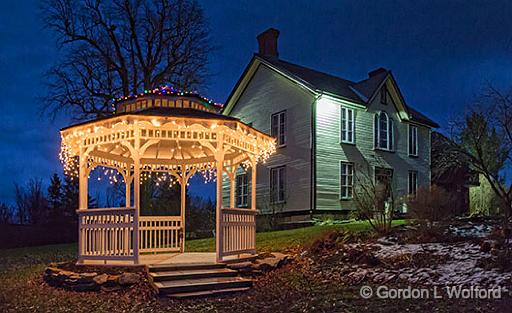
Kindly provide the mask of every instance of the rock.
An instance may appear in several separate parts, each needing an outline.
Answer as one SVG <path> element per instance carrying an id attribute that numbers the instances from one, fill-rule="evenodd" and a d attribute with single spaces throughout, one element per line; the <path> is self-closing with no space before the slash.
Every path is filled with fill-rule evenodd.
<path id="1" fill-rule="evenodd" d="M 140 279 L 139 275 L 134 273 L 124 273 L 122 274 L 121 274 L 118 281 L 119 281 L 119 285 L 123 286 L 132 285 L 138 283 Z"/>
<path id="2" fill-rule="evenodd" d="M 108 275 L 107 280 L 105 284 L 105 286 L 110 287 L 117 286 L 119 283 L 119 279 L 120 275 Z"/>
<path id="3" fill-rule="evenodd" d="M 228 268 L 233 270 L 244 271 L 248 269 L 250 270 L 253 264 L 251 263 L 253 262 L 245 262 L 236 263 L 228 264 L 227 266 Z"/>
<path id="4" fill-rule="evenodd" d="M 93 279 L 96 284 L 101 285 L 105 284 L 108 280 L 108 276 L 110 275 L 105 274 L 102 274 L 95 276 Z"/>

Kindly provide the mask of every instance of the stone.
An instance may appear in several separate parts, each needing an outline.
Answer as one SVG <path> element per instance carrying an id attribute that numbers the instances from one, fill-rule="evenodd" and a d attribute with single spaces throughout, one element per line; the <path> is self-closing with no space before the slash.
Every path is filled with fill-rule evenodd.
<path id="1" fill-rule="evenodd" d="M 278 267 L 281 260 L 278 258 L 271 257 L 273 258 L 267 258 L 259 260 L 257 260 L 253 267 L 254 269 L 265 271 L 265 272 L 270 271 Z"/>
<path id="2" fill-rule="evenodd" d="M 250 262 L 246 261 L 248 262 L 243 262 L 228 264 L 227 266 L 228 268 L 233 270 L 244 271 L 248 269 L 251 269 L 252 265 L 252 262 Z"/>
<path id="3" fill-rule="evenodd" d="M 140 279 L 139 275 L 134 273 L 124 273 L 120 275 L 119 280 L 119 285 L 123 286 L 132 285 L 138 283 Z"/>
<path id="4" fill-rule="evenodd" d="M 105 284 L 108 280 L 108 276 L 110 275 L 105 274 L 101 274 L 94 277 L 93 280 L 96 284 L 101 285 Z"/>

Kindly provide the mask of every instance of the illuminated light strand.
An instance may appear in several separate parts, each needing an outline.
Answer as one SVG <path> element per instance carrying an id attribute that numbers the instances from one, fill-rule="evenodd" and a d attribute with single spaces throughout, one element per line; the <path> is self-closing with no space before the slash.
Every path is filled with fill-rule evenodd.
<path id="1" fill-rule="evenodd" d="M 142 92 L 137 94 L 133 94 L 128 96 L 114 97 L 113 100 L 113 106 L 119 102 L 135 99 L 149 95 L 158 95 L 179 96 L 187 96 L 196 97 L 209 104 L 218 107 L 223 107 L 223 104 L 217 103 L 213 100 L 205 97 L 201 95 L 196 91 L 184 91 L 167 86 L 163 86 L 153 89 L 145 90 Z"/>

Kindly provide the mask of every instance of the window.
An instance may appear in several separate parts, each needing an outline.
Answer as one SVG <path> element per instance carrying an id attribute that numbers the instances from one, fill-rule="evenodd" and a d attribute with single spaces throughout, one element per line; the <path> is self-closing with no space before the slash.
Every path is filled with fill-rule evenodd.
<path id="1" fill-rule="evenodd" d="M 340 165 L 340 198 L 343 199 L 352 199 L 353 195 L 353 174 L 354 176 L 353 167 L 353 163 L 341 162 Z"/>
<path id="2" fill-rule="evenodd" d="M 286 111 L 282 111 L 271 115 L 271 136 L 275 137 L 277 140 L 277 145 L 278 147 L 282 147 L 286 145 Z"/>
<path id="3" fill-rule="evenodd" d="M 385 86 L 381 89 L 380 94 L 380 102 L 383 104 L 387 104 L 387 89 Z"/>
<path id="4" fill-rule="evenodd" d="M 418 156 L 418 130 L 417 126 L 412 125 L 408 125 L 408 152 L 409 156 Z"/>
<path id="5" fill-rule="evenodd" d="M 236 176 L 236 201 L 237 207 L 246 207 L 248 203 L 248 182 L 247 175 L 248 174 L 244 173 Z"/>
<path id="6" fill-rule="evenodd" d="M 408 193 L 409 195 L 414 197 L 416 196 L 417 188 L 417 182 L 418 172 L 416 171 L 409 171 L 408 176 Z"/>
<path id="7" fill-rule="evenodd" d="M 341 110 L 341 123 L 340 127 L 341 131 L 341 142 L 346 143 L 354 143 L 354 129 L 355 125 L 354 120 L 355 122 L 354 110 L 342 107 Z"/>
<path id="8" fill-rule="evenodd" d="M 271 200 L 270 198 L 272 204 L 280 203 L 284 203 L 286 199 L 285 198 L 286 173 L 285 165 L 280 167 L 270 168 L 270 193 Z"/>
<path id="9" fill-rule="evenodd" d="M 392 151 L 394 148 L 394 124 L 393 119 L 390 118 L 386 112 L 381 112 L 376 114 L 374 118 L 374 144 L 375 148 L 383 149 L 385 150 Z"/>

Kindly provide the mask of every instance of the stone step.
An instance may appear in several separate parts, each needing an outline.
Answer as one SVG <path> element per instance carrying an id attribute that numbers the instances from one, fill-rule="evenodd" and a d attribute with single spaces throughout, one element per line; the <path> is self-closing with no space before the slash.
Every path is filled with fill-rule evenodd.
<path id="1" fill-rule="evenodd" d="M 149 273 L 149 277 L 151 281 L 157 282 L 177 280 L 192 279 L 204 278 L 223 277 L 233 277 L 238 275 L 238 271 L 225 268 L 216 268 L 212 269 L 194 269 L 180 270 L 152 272 Z"/>
<path id="2" fill-rule="evenodd" d="M 222 263 L 182 263 L 184 264 L 178 263 L 173 264 L 163 264 L 149 265 L 147 268 L 149 273 L 154 272 L 174 271 L 193 270 L 200 270 L 215 269 L 224 268 L 227 266 Z"/>
<path id="3" fill-rule="evenodd" d="M 166 295 L 170 298 L 177 299 L 182 299 L 200 297 L 204 297 L 216 295 L 222 295 L 229 294 L 246 291 L 250 289 L 250 287 L 242 287 L 240 288 L 234 288 L 218 289 L 201 291 L 187 292 L 178 293 L 170 294 Z"/>
<path id="4" fill-rule="evenodd" d="M 207 278 L 189 279 L 165 281 L 152 283 L 153 287 L 161 294 L 188 293 L 192 292 L 227 289 L 251 287 L 253 283 L 252 279 L 247 279 L 239 277 L 214 277 L 212 278 Z"/>

